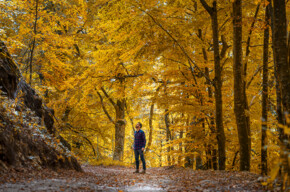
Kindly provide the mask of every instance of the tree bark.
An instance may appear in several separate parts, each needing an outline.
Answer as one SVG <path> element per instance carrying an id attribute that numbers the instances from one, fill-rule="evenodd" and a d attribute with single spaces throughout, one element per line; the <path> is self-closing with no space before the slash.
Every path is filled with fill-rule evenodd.
<path id="1" fill-rule="evenodd" d="M 169 120 L 169 116 L 168 109 L 165 109 L 165 116 L 164 116 L 166 128 L 166 141 L 168 145 L 171 138 L 170 125 Z M 169 154 L 171 150 L 171 148 L 169 145 L 167 148 L 167 153 L 168 151 L 167 157 L 168 165 L 171 165 L 172 161 L 171 163 L 171 155 Z"/>
<path id="2" fill-rule="evenodd" d="M 153 126 L 153 121 L 154 109 L 154 105 L 156 104 L 154 104 L 156 100 L 156 98 L 160 89 L 163 86 L 159 86 L 156 90 L 154 98 L 153 97 L 152 103 L 150 107 L 149 122 L 149 136 L 148 143 L 146 149 L 146 151 L 150 149 L 152 142 Z"/>
<path id="3" fill-rule="evenodd" d="M 101 94 L 98 92 L 96 93 L 99 95 L 102 105 L 103 110 L 104 112 L 107 116 L 110 121 L 114 124 L 115 128 L 115 137 L 111 140 L 115 139 L 115 144 L 113 156 L 113 160 L 121 161 L 123 156 L 124 149 L 125 133 L 126 122 L 125 118 L 125 114 L 126 100 L 124 99 L 118 99 L 116 103 L 114 101 L 108 94 L 104 88 L 101 88 L 101 89 L 104 94 L 108 99 L 113 106 L 115 110 L 115 120 L 112 118 L 106 109 L 104 104 L 103 101 Z"/>
<path id="4" fill-rule="evenodd" d="M 245 97 L 243 87 L 244 89 L 243 71 L 242 56 L 243 58 L 242 47 L 242 4 L 241 6 L 242 0 L 236 0 L 233 4 L 233 49 L 234 61 L 233 65 L 234 81 L 234 111 L 235 113 L 238 132 L 239 141 L 240 149 L 240 171 L 250 171 L 250 155 L 249 140 L 248 135 L 249 135 L 247 127 L 247 119 L 245 107 Z"/>
<path id="5" fill-rule="evenodd" d="M 123 100 L 117 100 L 116 114 L 115 133 L 115 147 L 114 151 L 113 160 L 116 160 L 121 161 L 123 158 L 124 148 L 125 134 L 125 130 L 126 122 L 124 118 L 125 118 L 125 99 L 121 99 Z"/>
<path id="6" fill-rule="evenodd" d="M 217 170 L 218 167 L 217 162 L 217 151 L 215 146 L 216 145 L 211 143 L 207 145 L 207 168 L 209 169 L 214 168 L 212 169 Z M 210 130 L 210 134 L 216 134 L 216 130 L 214 125 L 215 123 L 215 119 L 212 113 L 210 113 L 210 123 L 208 123 L 209 128 Z M 208 84 L 208 88 L 207 86 L 208 92 L 209 102 L 212 103 L 212 96 L 213 98 L 212 88 L 209 81 L 206 78 L 206 84 Z M 220 56 L 221 59 L 225 57 L 226 53 L 226 51 L 229 47 L 226 43 L 222 35 L 223 45 L 223 47 Z M 207 53 L 205 48 L 203 46 L 202 50 L 205 62 L 208 62 L 208 58 Z M 205 67 L 205 75 L 209 77 L 209 71 L 208 67 Z M 202 32 L 200 28 L 199 31 L 199 37 L 202 41 L 203 40 L 202 36 Z"/>
<path id="7" fill-rule="evenodd" d="M 289 82 L 290 76 L 290 67 L 288 63 L 288 58 L 287 37 L 287 33 L 286 10 L 286 5 L 285 0 L 274 0 L 274 36 L 274 50 L 276 59 L 277 71 L 277 82 L 279 82 L 279 86 L 280 90 L 282 107 L 282 115 L 284 116 L 283 120 L 283 124 L 286 125 L 286 118 L 288 114 L 289 116 L 290 102 L 290 80 Z"/>
<path id="8" fill-rule="evenodd" d="M 262 102 L 262 125 L 261 152 L 261 161 L 262 169 L 261 171 L 262 175 L 267 175 L 267 127 L 267 123 L 268 103 L 268 65 L 269 45 L 269 23 L 270 15 L 269 4 L 266 8 L 265 17 L 266 27 L 264 31 L 264 37 L 263 58 L 263 81 Z"/>
<path id="9" fill-rule="evenodd" d="M 290 127 L 289 115 L 290 105 L 290 65 L 288 62 L 288 56 L 287 37 L 287 31 L 286 8 L 286 4 L 285 0 L 274 0 L 274 5 L 273 16 L 274 14 L 273 23 L 273 29 L 274 37 L 273 41 L 274 49 L 274 53 L 276 64 L 277 100 L 277 112 L 281 114 L 279 125 L 280 136 L 279 138 L 281 142 L 281 157 L 283 161 L 282 165 L 284 173 L 282 174 L 290 174 L 288 155 L 288 152 L 290 147 L 289 140 L 289 136 L 285 134 L 283 126 L 287 126 Z M 282 99 L 279 102 L 278 99 Z"/>
<path id="10" fill-rule="evenodd" d="M 149 136 L 148 143 L 146 149 L 146 151 L 150 149 L 152 142 L 153 125 L 153 120 L 154 108 L 154 104 L 155 103 L 151 104 L 150 108 L 149 121 Z"/>
<path id="11" fill-rule="evenodd" d="M 183 144 L 181 141 L 179 144 L 179 149 L 178 164 L 180 166 L 182 166 L 182 156 L 181 156 L 183 152 Z M 180 130 L 179 134 L 179 138 L 182 139 L 183 137 L 183 133 L 184 133 L 183 129 L 181 130 Z"/>
<path id="12" fill-rule="evenodd" d="M 219 162 L 219 170 L 225 170 L 226 153 L 225 152 L 225 135 L 224 130 L 223 123 L 222 92 L 222 79 L 221 75 L 222 69 L 220 63 L 219 42 L 218 38 L 219 38 L 218 30 L 217 9 L 217 2 L 213 0 L 213 7 L 209 7 L 205 0 L 200 0 L 202 4 L 209 14 L 210 14 L 212 23 L 213 40 L 214 48 L 214 55 L 215 77 L 215 99 L 216 103 L 215 107 L 216 111 L 216 116 L 215 121 L 216 119 L 217 140 L 218 144 Z"/>

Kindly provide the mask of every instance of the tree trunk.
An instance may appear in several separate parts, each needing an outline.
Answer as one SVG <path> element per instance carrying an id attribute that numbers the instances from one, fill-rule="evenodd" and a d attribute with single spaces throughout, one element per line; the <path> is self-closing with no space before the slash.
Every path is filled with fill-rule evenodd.
<path id="1" fill-rule="evenodd" d="M 185 149 L 185 153 L 187 154 L 185 158 L 185 162 L 184 166 L 187 168 L 191 168 L 191 169 L 193 168 L 194 158 L 193 153 L 194 151 L 192 145 L 192 141 L 187 141 Z M 192 140 L 193 138 L 192 130 L 192 126 L 190 126 L 190 119 L 188 116 L 187 124 L 186 133 L 186 137 L 188 140 Z"/>
<path id="2" fill-rule="evenodd" d="M 123 100 L 117 100 L 116 113 L 115 132 L 115 148 L 113 158 L 113 160 L 116 160 L 121 161 L 123 157 L 124 149 L 125 131 L 126 122 L 124 118 L 125 118 L 125 99 L 121 99 Z"/>
<path id="3" fill-rule="evenodd" d="M 165 117 L 166 133 L 166 141 L 168 145 L 169 143 L 169 142 L 171 138 L 170 127 L 169 120 L 169 116 L 168 109 L 165 109 Z M 169 145 L 167 148 L 167 153 L 168 151 L 167 157 L 168 165 L 171 165 L 171 155 L 169 154 L 171 150 L 171 148 Z"/>
<path id="4" fill-rule="evenodd" d="M 274 53 L 276 64 L 276 81 L 278 85 L 277 88 L 277 111 L 280 112 L 281 116 L 279 129 L 280 133 L 280 139 L 282 144 L 281 149 L 281 157 L 283 160 L 283 169 L 286 173 L 290 174 L 289 164 L 287 151 L 289 151 L 290 146 L 289 141 L 289 137 L 284 132 L 283 125 L 290 127 L 289 115 L 290 105 L 290 66 L 288 62 L 287 33 L 286 8 L 286 4 L 285 0 L 274 0 L 274 11 L 273 9 L 274 15 L 273 29 L 274 37 L 273 41 L 274 47 Z M 278 102 L 278 98 L 282 100 Z M 281 110 L 279 111 L 279 106 Z"/>
<path id="5" fill-rule="evenodd" d="M 241 0 L 236 0 L 233 4 L 233 48 L 234 62 L 233 66 L 234 80 L 234 111 L 235 113 L 238 132 L 239 141 L 240 149 L 240 171 L 246 171 L 250 170 L 250 153 L 248 133 L 247 124 L 247 118 L 245 108 L 244 88 L 243 73 L 243 68 L 242 59 L 243 55 L 242 50 L 242 11 Z"/>
<path id="6" fill-rule="evenodd" d="M 287 34 L 286 10 L 285 0 L 274 0 L 274 43 L 273 41 L 274 46 L 274 50 L 276 59 L 277 75 L 277 82 L 279 82 L 279 86 L 280 90 L 282 107 L 282 115 L 284 116 L 283 120 L 283 124 L 286 125 L 286 116 L 289 115 L 290 103 L 290 80 L 289 82 L 290 76 L 290 67 L 288 63 L 288 61 Z M 282 134 L 284 135 L 283 131 L 282 129 Z"/>
<path id="7" fill-rule="evenodd" d="M 216 107 L 215 105 L 216 111 L 216 116 L 215 121 L 216 119 L 217 139 L 218 144 L 219 160 L 219 170 L 224 170 L 225 168 L 226 155 L 225 150 L 225 136 L 223 124 L 222 92 L 222 80 L 221 75 L 222 69 L 220 65 L 219 43 L 218 27 L 217 10 L 217 2 L 213 0 L 213 7 L 209 7 L 207 3 L 203 0 L 201 0 L 201 2 L 205 9 L 207 10 L 211 17 L 212 25 L 214 53 L 215 78 L 215 95 Z"/>
<path id="8" fill-rule="evenodd" d="M 146 149 L 147 152 L 150 148 L 152 143 L 152 139 L 153 125 L 153 120 L 154 108 L 154 104 L 155 103 L 151 104 L 150 108 L 149 121 L 149 136 L 148 143 Z"/>
<path id="9" fill-rule="evenodd" d="M 163 145 L 162 139 L 160 139 L 160 147 L 159 160 L 159 166 L 162 167 L 162 155 L 163 149 L 162 151 Z M 161 132 L 160 133 L 161 135 Z"/>
<path id="10" fill-rule="evenodd" d="M 214 168 L 212 169 L 217 170 L 217 151 L 215 147 L 215 144 L 208 144 L 208 148 L 207 150 L 208 156 L 207 154 L 208 160 L 207 165 L 208 169 Z M 214 134 L 216 134 L 216 132 L 214 124 L 214 118 L 213 114 L 210 113 L 210 124 L 208 125 L 210 130 L 211 135 Z M 208 84 L 208 96 L 210 100 L 209 102 L 213 103 L 212 102 L 212 89 L 210 85 L 210 83 L 207 79 L 206 83 Z M 207 62 L 207 56 L 205 48 L 203 48 L 203 52 L 204 58 Z M 208 67 L 205 67 L 205 75 L 209 77 L 209 71 Z"/>
<path id="11" fill-rule="evenodd" d="M 196 170 L 199 170 L 203 169 L 202 159 L 200 154 L 198 153 L 196 156 Z"/>
<path id="12" fill-rule="evenodd" d="M 102 95 L 98 92 L 96 93 L 99 95 L 104 113 L 105 113 L 109 120 L 114 124 L 115 128 L 115 139 L 113 135 L 112 136 L 112 146 L 113 156 L 113 160 L 121 161 L 123 157 L 124 148 L 125 134 L 125 128 L 126 124 L 125 115 L 126 99 L 118 99 L 116 103 L 113 100 L 108 94 L 104 88 L 102 87 L 101 89 L 104 94 L 108 99 L 113 106 L 115 110 L 115 122 L 113 119 L 110 115 L 106 108 L 104 104 Z M 122 85 L 122 80 L 120 80 L 120 81 Z M 115 141 L 115 147 L 114 144 L 114 139 Z"/>
<path id="13" fill-rule="evenodd" d="M 265 17 L 266 27 L 264 31 L 264 37 L 263 58 L 263 81 L 262 102 L 262 128 L 261 149 L 261 161 L 262 169 L 261 171 L 262 175 L 267 175 L 267 137 L 266 133 L 267 129 L 267 123 L 268 103 L 268 64 L 269 34 L 269 23 L 270 15 L 269 4 L 266 8 Z"/>
<path id="14" fill-rule="evenodd" d="M 226 158 L 225 147 L 225 136 L 223 124 L 223 118 L 222 97 L 222 83 L 221 74 L 220 57 L 219 52 L 218 31 L 217 10 L 216 4 L 215 0 L 213 3 L 212 25 L 213 34 L 214 50 L 215 75 L 216 84 L 215 85 L 215 90 L 216 110 L 216 119 L 217 137 L 218 143 L 219 163 L 219 170 L 225 170 L 225 162 Z"/>
<path id="15" fill-rule="evenodd" d="M 184 143 L 180 142 L 179 145 L 179 149 L 178 164 L 180 166 L 182 166 L 182 160 L 183 148 L 182 144 Z M 183 139 L 183 132 L 184 134 L 183 130 L 184 129 L 180 130 L 179 134 L 179 138 L 182 139 Z"/>

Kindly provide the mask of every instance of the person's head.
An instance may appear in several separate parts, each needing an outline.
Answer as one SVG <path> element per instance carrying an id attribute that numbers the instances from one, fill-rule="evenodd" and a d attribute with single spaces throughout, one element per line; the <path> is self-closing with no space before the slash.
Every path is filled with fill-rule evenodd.
<path id="1" fill-rule="evenodd" d="M 139 130 L 142 128 L 142 124 L 139 122 L 138 122 L 135 127 L 138 131 Z"/>

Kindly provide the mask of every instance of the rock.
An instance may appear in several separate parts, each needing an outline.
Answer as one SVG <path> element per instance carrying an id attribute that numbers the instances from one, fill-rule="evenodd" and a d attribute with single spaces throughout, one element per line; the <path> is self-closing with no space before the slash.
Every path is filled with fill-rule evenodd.
<path id="1" fill-rule="evenodd" d="M 61 168 L 74 169 L 78 171 L 82 171 L 81 167 L 77 160 L 67 152 L 71 150 L 70 144 L 65 139 L 60 136 L 56 137 L 56 131 L 54 126 L 53 109 L 46 107 L 42 99 L 29 84 L 24 81 L 17 66 L 11 57 L 4 43 L 0 40 L 0 90 L 1 94 L 0 107 L 0 170 L 5 170 L 9 169 L 9 166 L 20 167 L 32 166 L 37 168 L 42 167 L 49 167 L 53 169 Z M 18 102 L 16 104 L 17 110 L 8 104 L 17 97 Z M 40 128 L 43 121 L 47 132 Z M 6 93 L 7 98 L 3 100 L 3 96 L 2 92 Z M 2 99 L 7 105 L 2 105 Z M 62 144 L 55 142 L 59 139 Z"/>

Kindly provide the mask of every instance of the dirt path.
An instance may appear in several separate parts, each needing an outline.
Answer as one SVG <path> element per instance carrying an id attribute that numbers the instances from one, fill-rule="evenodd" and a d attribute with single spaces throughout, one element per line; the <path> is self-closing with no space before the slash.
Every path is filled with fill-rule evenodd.
<path id="1" fill-rule="evenodd" d="M 24 170 L 13 171 L 8 174 L 1 175 L 0 180 L 0 191 L 10 192 L 23 191 L 93 191 L 116 192 L 125 191 L 130 192 L 145 191 L 149 192 L 160 191 L 158 192 L 169 191 L 264 191 L 258 180 L 259 176 L 251 173 L 245 172 L 209 171 L 196 171 L 180 168 L 149 168 L 146 174 L 133 174 L 134 169 L 122 167 L 83 166 L 85 173 L 81 173 L 70 171 L 60 170 L 56 172 L 55 171 L 45 170 L 40 172 L 32 171 L 22 171 Z"/>

